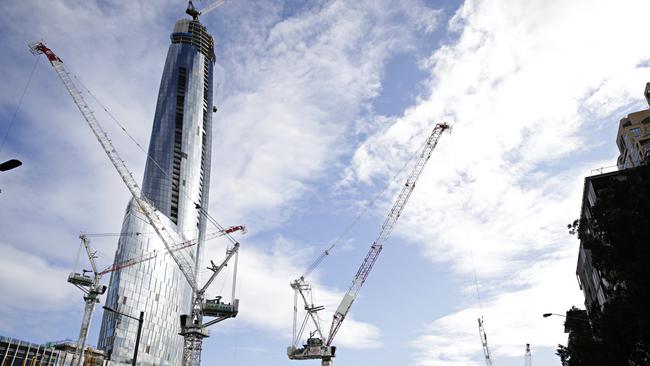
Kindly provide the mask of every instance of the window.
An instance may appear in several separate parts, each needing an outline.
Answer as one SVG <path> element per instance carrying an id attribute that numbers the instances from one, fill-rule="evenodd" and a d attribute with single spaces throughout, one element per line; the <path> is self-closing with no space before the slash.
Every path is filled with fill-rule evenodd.
<path id="1" fill-rule="evenodd" d="M 183 157 L 182 146 L 182 137 L 183 121 L 185 97 L 187 77 L 187 72 L 186 68 L 180 67 L 178 71 L 179 75 L 178 77 L 177 94 L 176 114 L 174 134 L 174 144 L 172 164 L 172 187 L 171 198 L 170 219 L 176 224 L 178 223 L 179 193 L 180 187 L 179 187 L 181 171 L 181 162 Z"/>
<path id="2" fill-rule="evenodd" d="M 633 136 L 639 136 L 641 133 L 641 129 L 638 127 L 633 127 L 635 128 L 631 128 L 630 131 Z"/>

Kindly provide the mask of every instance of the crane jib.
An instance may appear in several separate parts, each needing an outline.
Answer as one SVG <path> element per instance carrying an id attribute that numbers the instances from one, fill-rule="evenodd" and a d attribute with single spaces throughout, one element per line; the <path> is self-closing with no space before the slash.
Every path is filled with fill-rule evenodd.
<path id="1" fill-rule="evenodd" d="M 414 190 L 415 184 L 418 179 L 437 144 L 442 132 L 450 128 L 448 124 L 441 123 L 436 125 L 431 134 L 427 139 L 419 159 L 416 163 L 400 193 L 384 222 L 377 238 L 373 243 L 357 272 L 348 291 L 344 296 L 333 317 L 329 335 L 325 345 L 330 346 L 341 325 L 368 276 L 380 254 L 384 244 L 389 236 Z"/>
<path id="2" fill-rule="evenodd" d="M 36 55 L 45 54 L 84 118 L 86 122 L 102 147 L 104 151 L 125 184 L 148 221 L 158 235 L 167 250 L 194 292 L 198 290 L 195 273 L 193 267 L 188 259 L 173 251 L 172 246 L 176 243 L 157 214 L 155 209 L 143 199 L 140 188 L 116 150 L 113 146 L 108 136 L 94 116 L 93 112 L 84 99 L 82 93 L 73 82 L 62 61 L 48 48 L 41 42 L 34 42 L 29 45 L 31 52 Z"/>

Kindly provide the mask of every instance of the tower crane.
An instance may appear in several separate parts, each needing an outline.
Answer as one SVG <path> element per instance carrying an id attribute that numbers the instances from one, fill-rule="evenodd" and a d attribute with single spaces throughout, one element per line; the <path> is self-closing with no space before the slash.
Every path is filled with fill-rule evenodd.
<path id="1" fill-rule="evenodd" d="M 230 234 L 223 234 L 233 244 L 226 252 L 226 257 L 220 265 L 216 265 L 212 262 L 208 269 L 213 272 L 204 286 L 200 287 L 197 282 L 194 264 L 173 247 L 177 244 L 159 216 L 158 211 L 142 194 L 140 187 L 113 145 L 107 134 L 96 119 L 92 110 L 86 102 L 81 91 L 73 81 L 61 59 L 40 40 L 29 44 L 30 51 L 35 55 L 44 54 L 48 59 L 106 154 L 128 189 L 136 204 L 156 233 L 193 291 L 191 314 L 181 316 L 181 334 L 184 338 L 184 344 L 182 366 L 199 366 L 201 361 L 202 339 L 208 336 L 207 327 L 223 320 L 234 317 L 238 314 L 239 299 L 235 299 L 235 291 L 237 264 L 237 255 L 240 245 Z M 213 300 L 205 300 L 205 291 L 234 255 L 235 257 L 231 304 L 220 303 L 220 298 Z M 219 231 L 226 230 L 215 221 L 211 220 Z M 203 321 L 204 316 L 217 318 L 205 323 Z"/>
<path id="2" fill-rule="evenodd" d="M 106 286 L 100 284 L 103 275 L 156 258 L 160 253 L 156 251 L 150 252 L 138 257 L 114 264 L 102 270 L 98 270 L 95 259 L 97 258 L 96 252 L 91 249 L 89 240 L 87 236 L 83 234 L 79 237 L 86 251 L 92 270 L 90 271 L 83 270 L 82 273 L 71 273 L 68 277 L 68 282 L 76 286 L 84 292 L 84 296 L 85 308 L 76 349 L 75 358 L 72 362 L 72 366 L 79 366 L 83 364 L 83 352 L 95 304 L 99 302 L 99 295 L 105 294 Z M 238 225 L 226 228 L 222 231 L 214 232 L 206 235 L 205 241 L 215 238 L 238 231 L 246 232 L 245 226 Z M 192 246 L 198 244 L 198 239 L 194 239 L 180 243 L 171 248 L 174 251 L 181 250 Z M 87 272 L 92 272 L 93 277 L 86 275 Z"/>
<path id="3" fill-rule="evenodd" d="M 482 318 L 478 318 L 479 333 L 481 339 L 486 366 L 492 366 L 493 364 L 491 354 L 489 350 L 486 332 L 485 331 L 483 320 Z"/>
<path id="4" fill-rule="evenodd" d="M 81 366 L 83 363 L 83 353 L 91 319 L 95 304 L 99 302 L 99 295 L 105 294 L 106 286 L 100 284 L 101 276 L 98 271 L 95 260 L 97 254 L 91 250 L 87 237 L 81 234 L 80 238 L 88 256 L 91 265 L 93 276 L 91 277 L 84 274 L 89 271 L 83 271 L 83 274 L 75 273 L 71 273 L 68 278 L 68 282 L 76 286 L 84 292 L 83 298 L 85 303 L 84 312 L 75 354 L 72 363 L 73 366 Z"/>
<path id="5" fill-rule="evenodd" d="M 336 335 L 380 254 L 384 244 L 393 230 L 415 187 L 417 181 L 444 131 L 451 127 L 445 123 L 440 123 L 435 126 L 407 180 L 387 216 L 376 239 L 371 246 L 367 254 L 353 279 L 352 283 L 335 312 L 333 318 L 327 338 L 325 338 L 318 320 L 317 312 L 324 308 L 320 306 L 314 306 L 311 300 L 311 288 L 303 276 L 292 282 L 291 286 L 294 290 L 294 319 L 293 344 L 287 348 L 288 357 L 293 360 L 321 359 L 322 366 L 330 366 L 335 355 L 336 347 L 332 343 Z M 309 319 L 313 322 L 316 330 L 310 333 L 306 343 L 301 348 L 297 347 Z M 299 329 L 297 326 L 298 298 L 302 299 L 306 313 L 305 317 Z"/>
<path id="6" fill-rule="evenodd" d="M 189 1 L 188 7 L 186 11 L 187 14 L 191 16 L 195 20 L 197 20 L 200 15 L 204 15 L 220 6 L 224 3 L 225 3 L 225 0 L 218 0 L 211 3 L 202 9 L 200 10 L 196 9 L 192 1 Z"/>
<path id="7" fill-rule="evenodd" d="M 526 345 L 525 352 L 525 366 L 532 366 L 532 357 L 530 349 L 530 344 L 527 343 Z"/>

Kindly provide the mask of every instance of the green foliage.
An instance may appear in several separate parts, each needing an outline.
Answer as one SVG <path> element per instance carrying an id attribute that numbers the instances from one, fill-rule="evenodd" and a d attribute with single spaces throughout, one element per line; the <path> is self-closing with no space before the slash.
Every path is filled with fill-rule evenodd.
<path id="1" fill-rule="evenodd" d="M 570 234 L 577 234 L 586 249 L 591 251 L 593 263 L 609 285 L 606 290 L 608 300 L 602 310 L 596 305 L 590 307 L 590 321 L 589 332 L 567 319 L 567 328 L 571 330 L 569 348 L 561 347 L 556 351 L 564 366 L 589 365 L 646 365 L 650 363 L 650 290 L 650 166 L 630 170 L 611 178 L 605 189 L 599 191 L 597 201 L 591 212 L 592 218 L 577 220 L 568 226 Z"/>

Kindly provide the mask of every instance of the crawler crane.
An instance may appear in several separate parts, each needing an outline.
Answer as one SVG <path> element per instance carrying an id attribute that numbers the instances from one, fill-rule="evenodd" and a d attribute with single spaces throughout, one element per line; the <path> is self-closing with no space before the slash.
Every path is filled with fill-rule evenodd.
<path id="1" fill-rule="evenodd" d="M 34 55 L 44 54 L 48 59 L 106 154 L 131 194 L 135 203 L 159 237 L 164 246 L 193 290 L 191 314 L 181 316 L 181 334 L 184 338 L 184 344 L 182 366 L 198 366 L 201 362 L 202 339 L 208 336 L 207 327 L 211 325 L 237 315 L 239 300 L 235 298 L 235 285 L 237 266 L 237 256 L 240 244 L 229 234 L 225 234 L 233 246 L 226 251 L 226 257 L 220 265 L 211 264 L 208 268 L 213 272 L 204 286 L 198 286 L 195 263 L 183 256 L 181 252 L 174 250 L 176 244 L 174 239 L 159 216 L 158 210 L 142 195 L 141 189 L 117 151 L 106 133 L 96 119 L 92 110 L 86 102 L 81 91 L 73 81 L 64 64 L 60 58 L 42 42 L 33 42 L 28 45 Z M 235 261 L 231 304 L 225 304 L 217 300 L 205 300 L 205 293 L 208 287 L 227 264 L 235 256 Z M 210 220 L 220 231 L 225 229 L 214 220 Z M 217 318 L 207 322 L 203 322 L 204 316 Z M 209 11 L 217 6 L 211 5 Z"/>
<path id="2" fill-rule="evenodd" d="M 355 276 L 351 285 L 341 301 L 334 315 L 327 338 L 325 338 L 320 326 L 317 314 L 323 307 L 314 305 L 311 299 L 311 288 L 305 279 L 305 275 L 293 281 L 290 286 L 294 289 L 294 317 L 293 344 L 287 348 L 288 357 L 293 360 L 320 359 L 323 366 L 330 366 L 335 355 L 336 347 L 331 344 L 381 252 L 384 244 L 391 233 L 415 187 L 417 181 L 444 131 L 450 128 L 445 122 L 436 125 L 431 134 L 427 139 L 421 154 L 381 228 L 379 235 L 370 248 Z M 298 344 L 310 318 L 316 330 L 310 333 L 306 343 L 298 349 Z M 299 298 L 303 301 L 306 314 L 299 328 L 297 322 L 298 302 Z M 323 254 L 314 262 L 318 263 L 322 260 Z M 308 272 L 312 270 L 316 265 L 311 265 Z M 327 255 L 330 248 L 323 255 Z"/>

